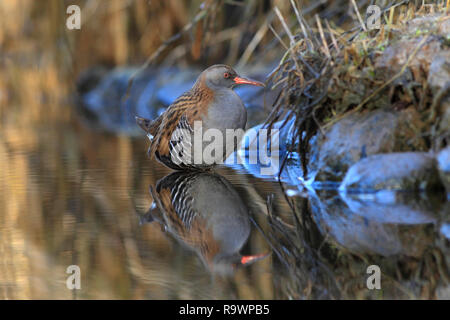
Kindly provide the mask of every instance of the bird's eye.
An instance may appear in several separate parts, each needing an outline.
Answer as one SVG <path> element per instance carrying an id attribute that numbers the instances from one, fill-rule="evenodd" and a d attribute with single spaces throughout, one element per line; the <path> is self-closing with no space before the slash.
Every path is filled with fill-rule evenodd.
<path id="1" fill-rule="evenodd" d="M 224 78 L 229 78 L 230 77 L 230 73 L 226 72 L 224 74 Z"/>

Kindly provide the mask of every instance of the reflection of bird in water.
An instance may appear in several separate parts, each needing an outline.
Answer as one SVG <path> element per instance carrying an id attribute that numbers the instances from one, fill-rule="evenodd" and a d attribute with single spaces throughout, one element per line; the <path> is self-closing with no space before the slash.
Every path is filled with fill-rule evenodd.
<path id="1" fill-rule="evenodd" d="M 149 187 L 158 211 L 152 206 L 146 216 L 146 221 L 156 221 L 162 224 L 167 231 L 196 252 L 211 271 L 219 273 L 228 273 L 239 265 L 246 265 L 266 256 L 260 255 L 242 256 L 239 252 L 247 240 L 250 234 L 250 222 L 247 208 L 233 186 L 224 178 L 217 174 L 205 172 L 175 172 L 158 181 L 156 188 Z"/>
<path id="2" fill-rule="evenodd" d="M 153 121 L 139 117 L 135 117 L 139 126 L 146 131 L 151 141 L 149 152 L 151 156 L 155 155 L 158 160 L 170 168 L 175 169 L 206 167 L 226 160 L 227 152 L 233 152 L 236 148 L 234 138 L 227 142 L 225 131 L 231 129 L 244 129 L 247 121 L 247 112 L 241 99 L 232 89 L 237 85 L 246 84 L 260 86 L 265 86 L 260 82 L 239 77 L 231 67 L 224 65 L 214 65 L 202 72 L 192 88 L 177 99 L 166 111 Z M 194 137 L 195 121 L 201 121 L 202 132 L 211 129 L 219 130 L 225 143 L 220 145 L 223 151 L 209 157 L 203 153 L 199 160 L 199 155 L 193 155 L 193 150 L 200 150 L 195 144 Z M 203 150 L 206 146 L 202 140 L 203 146 Z"/>

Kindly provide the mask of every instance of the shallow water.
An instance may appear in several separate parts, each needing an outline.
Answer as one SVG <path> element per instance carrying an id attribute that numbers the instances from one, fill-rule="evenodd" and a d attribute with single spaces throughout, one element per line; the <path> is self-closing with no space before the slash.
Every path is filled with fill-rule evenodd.
<path id="1" fill-rule="evenodd" d="M 201 184 L 191 194 L 197 201 L 214 202 L 205 211 L 222 208 L 231 216 L 238 210 L 243 212 L 236 221 L 215 219 L 213 225 L 226 224 L 212 236 L 207 213 L 202 213 L 206 223 L 196 223 L 204 240 L 201 246 L 192 245 L 200 236 L 184 229 L 183 236 L 159 222 L 145 223 L 145 214 L 153 202 L 149 189 L 157 190 L 157 181 L 173 172 L 146 157 L 147 141 L 143 138 L 135 139 L 96 132 L 78 123 L 75 116 L 43 122 L 22 123 L 21 118 L 11 113 L 9 117 L 4 117 L 0 134 L 0 299 L 229 299 L 352 298 L 449 298 L 448 269 L 448 203 L 440 196 L 386 194 L 364 199 L 307 190 L 292 182 L 292 174 L 281 177 L 288 196 L 284 195 L 276 177 L 254 177 L 242 167 L 221 167 L 206 175 L 213 176 L 206 185 Z M 204 247 L 220 252 L 222 245 L 237 252 L 241 245 L 244 255 L 272 254 L 247 266 L 240 267 L 221 259 L 219 263 L 211 263 L 215 254 L 205 255 Z M 382 290 L 370 290 L 366 288 L 367 267 L 373 264 L 379 265 L 382 272 Z M 81 290 L 70 290 L 66 287 L 67 269 L 71 265 L 79 265 L 81 273 Z M 248 219 L 250 236 L 246 242 L 245 231 L 237 231 L 243 219 Z M 223 208 L 227 200 L 235 203 L 234 209 Z M 188 177 L 188 180 L 203 181 L 197 177 Z M 213 239 L 221 231 L 220 241 Z"/>

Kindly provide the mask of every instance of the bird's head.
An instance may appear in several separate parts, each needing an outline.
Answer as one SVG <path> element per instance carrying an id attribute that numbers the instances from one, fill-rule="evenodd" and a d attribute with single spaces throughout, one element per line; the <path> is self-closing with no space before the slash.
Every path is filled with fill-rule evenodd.
<path id="1" fill-rule="evenodd" d="M 208 87 L 215 90 L 219 89 L 228 88 L 230 89 L 237 85 L 244 84 L 259 86 L 266 86 L 261 82 L 244 78 L 239 76 L 230 66 L 224 65 L 213 65 L 202 72 L 200 78 L 204 78 L 203 79 Z"/>

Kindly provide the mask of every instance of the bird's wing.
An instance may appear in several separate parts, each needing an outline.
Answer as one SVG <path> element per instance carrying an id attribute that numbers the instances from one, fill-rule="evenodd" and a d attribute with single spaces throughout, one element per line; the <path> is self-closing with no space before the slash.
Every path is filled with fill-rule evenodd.
<path id="1" fill-rule="evenodd" d="M 198 173 L 175 172 L 159 181 L 155 189 L 151 188 L 152 196 L 164 217 L 163 219 L 167 227 L 167 230 L 178 239 L 199 253 L 206 261 L 210 261 L 220 250 L 220 244 L 214 237 L 213 230 L 203 215 L 195 208 L 195 198 L 192 194 L 192 185 L 198 177 Z"/>
<path id="2" fill-rule="evenodd" d="M 175 101 L 156 121 L 158 121 L 158 125 L 154 135 L 155 139 L 152 140 L 149 154 L 154 155 L 157 150 L 161 156 L 168 157 L 170 156 L 170 142 L 174 131 L 178 128 L 186 128 L 191 131 L 194 121 L 201 119 L 203 115 L 207 112 L 209 105 L 213 98 L 213 94 L 210 89 L 206 89 L 199 90 L 194 88 L 179 97 Z"/>

